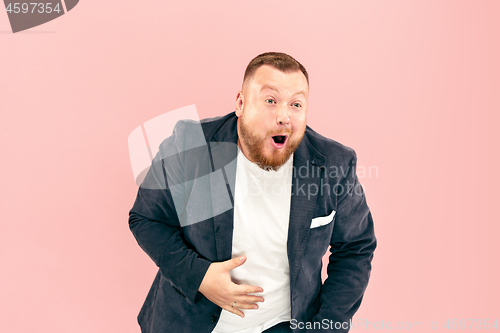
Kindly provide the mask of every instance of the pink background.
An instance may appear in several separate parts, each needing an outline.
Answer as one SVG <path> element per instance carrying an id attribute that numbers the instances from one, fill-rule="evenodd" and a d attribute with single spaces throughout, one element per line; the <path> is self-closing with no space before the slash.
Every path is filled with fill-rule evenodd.
<path id="1" fill-rule="evenodd" d="M 201 118 L 222 115 L 232 111 L 246 64 L 259 53 L 274 50 L 290 53 L 305 65 L 311 76 L 309 125 L 319 132 L 356 149 L 360 165 L 373 170 L 361 177 L 374 218 L 379 245 L 375 254 L 372 275 L 362 306 L 355 318 L 378 323 L 423 322 L 425 332 L 429 321 L 439 320 L 439 331 L 448 319 L 500 319 L 499 219 L 492 209 L 498 202 L 499 171 L 500 49 L 500 1 L 449 0 L 289 1 L 82 1 L 65 16 L 22 33 L 11 34 L 6 12 L 0 11 L 0 77 L 1 144 L 0 318 L 1 332 L 139 333 L 136 317 L 157 269 L 137 244 L 128 228 L 127 217 L 136 195 L 126 140 L 133 129 L 159 114 L 195 103 Z M 363 326 L 354 332 L 371 331 Z"/>

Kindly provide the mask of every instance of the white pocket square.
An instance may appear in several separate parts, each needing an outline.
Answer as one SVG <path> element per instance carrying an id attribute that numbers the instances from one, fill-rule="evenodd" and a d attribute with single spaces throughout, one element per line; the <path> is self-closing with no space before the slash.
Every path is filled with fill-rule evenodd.
<path id="1" fill-rule="evenodd" d="M 310 228 L 314 228 L 318 227 L 323 226 L 331 222 L 336 212 L 334 209 L 328 216 L 317 217 L 312 219 Z"/>

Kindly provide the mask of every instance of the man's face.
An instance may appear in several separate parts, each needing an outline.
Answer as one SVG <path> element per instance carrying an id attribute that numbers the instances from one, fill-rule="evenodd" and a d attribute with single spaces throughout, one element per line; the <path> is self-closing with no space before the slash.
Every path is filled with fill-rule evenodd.
<path id="1" fill-rule="evenodd" d="M 236 101 L 236 114 L 238 118 L 238 145 L 247 158 L 265 170 L 276 170 L 286 162 L 299 145 L 305 132 L 308 106 L 308 94 L 309 90 L 307 81 L 302 71 L 297 71 L 285 73 L 271 66 L 263 65 L 257 69 L 253 76 L 244 83 L 243 90 L 238 93 Z"/>

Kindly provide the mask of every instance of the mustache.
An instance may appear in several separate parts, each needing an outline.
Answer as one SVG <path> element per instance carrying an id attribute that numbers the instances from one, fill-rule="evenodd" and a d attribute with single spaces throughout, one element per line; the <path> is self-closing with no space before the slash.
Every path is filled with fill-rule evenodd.
<path id="1" fill-rule="evenodd" d="M 291 129 L 284 129 L 282 130 L 269 130 L 267 134 L 269 136 L 282 135 L 284 134 L 291 135 L 292 131 Z"/>

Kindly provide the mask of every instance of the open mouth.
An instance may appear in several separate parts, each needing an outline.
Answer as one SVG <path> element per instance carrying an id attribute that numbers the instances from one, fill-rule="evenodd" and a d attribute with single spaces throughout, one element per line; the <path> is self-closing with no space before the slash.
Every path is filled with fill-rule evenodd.
<path id="1" fill-rule="evenodd" d="M 278 144 L 284 144 L 286 140 L 286 136 L 282 135 L 277 135 L 272 137 L 274 142 Z"/>
<path id="2" fill-rule="evenodd" d="M 287 140 L 287 135 L 274 135 L 276 136 L 272 136 L 272 144 L 274 147 L 275 148 L 279 149 L 283 147 L 285 144 Z"/>

